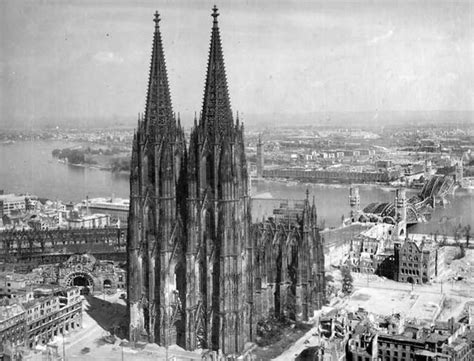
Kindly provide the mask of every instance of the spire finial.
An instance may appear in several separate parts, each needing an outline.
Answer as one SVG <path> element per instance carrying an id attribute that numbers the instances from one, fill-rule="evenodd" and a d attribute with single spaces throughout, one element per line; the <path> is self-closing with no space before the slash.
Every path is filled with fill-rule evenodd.
<path id="1" fill-rule="evenodd" d="M 306 191 L 306 200 L 310 199 L 309 198 L 309 188 L 307 188 Z"/>
<path id="2" fill-rule="evenodd" d="M 239 113 L 237 110 L 236 115 L 236 125 L 238 126 L 240 121 L 239 118 Z"/>
<path id="3" fill-rule="evenodd" d="M 159 23 L 161 19 L 160 20 L 160 15 L 158 11 L 155 11 L 154 17 L 153 21 L 155 22 L 155 27 L 159 27 Z"/>
<path id="4" fill-rule="evenodd" d="M 217 17 L 219 16 L 218 9 L 216 5 L 214 5 L 214 7 L 212 9 L 213 12 L 211 16 L 214 18 L 213 23 L 216 28 L 217 26 Z"/>

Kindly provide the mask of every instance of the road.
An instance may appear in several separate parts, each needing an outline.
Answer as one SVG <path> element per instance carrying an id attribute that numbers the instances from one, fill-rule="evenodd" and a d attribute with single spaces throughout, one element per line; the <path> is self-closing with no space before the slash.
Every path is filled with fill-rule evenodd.
<path id="1" fill-rule="evenodd" d="M 373 275 L 360 274 L 352 273 L 355 287 L 363 287 L 392 290 L 413 291 L 420 293 L 428 293 L 439 294 L 443 293 L 447 295 L 466 297 L 474 297 L 474 291 L 472 284 L 466 281 L 446 282 L 419 285 L 421 284 L 414 284 L 397 282 L 392 280 L 386 279 Z"/>

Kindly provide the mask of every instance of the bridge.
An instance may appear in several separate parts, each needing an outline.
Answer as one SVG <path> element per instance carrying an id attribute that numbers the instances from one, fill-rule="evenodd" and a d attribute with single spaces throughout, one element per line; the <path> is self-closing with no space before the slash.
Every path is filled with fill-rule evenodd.
<path id="1" fill-rule="evenodd" d="M 393 223 L 396 218 L 396 212 L 395 203 L 371 203 L 363 209 L 364 214 L 373 214 L 381 217 L 384 222 L 389 223 Z M 419 223 L 425 221 L 423 215 L 419 213 L 414 205 L 408 200 L 406 207 L 407 225 Z"/>
<path id="2" fill-rule="evenodd" d="M 424 222 L 429 218 L 433 209 L 438 204 L 444 202 L 447 195 L 453 192 L 455 184 L 453 177 L 449 175 L 434 175 L 426 180 L 420 193 L 410 198 L 406 203 L 407 225 L 412 225 Z M 369 204 L 363 209 L 363 213 L 367 216 L 373 215 L 391 223 L 396 218 L 396 210 L 394 202 L 383 203 L 375 202 Z"/>
<path id="3" fill-rule="evenodd" d="M 420 202 L 426 202 L 427 200 L 431 201 L 432 206 L 434 209 L 436 202 L 445 199 L 447 195 L 453 192 L 455 183 L 453 177 L 446 175 L 434 175 L 427 180 L 424 185 L 419 195 Z"/>

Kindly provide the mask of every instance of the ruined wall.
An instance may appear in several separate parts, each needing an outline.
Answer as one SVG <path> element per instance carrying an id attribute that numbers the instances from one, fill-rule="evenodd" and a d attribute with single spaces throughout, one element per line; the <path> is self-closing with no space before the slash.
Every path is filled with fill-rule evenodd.
<path id="1" fill-rule="evenodd" d="M 297 220 L 272 219 L 252 225 L 252 236 L 255 247 L 254 252 L 254 276 L 255 291 L 254 302 L 257 321 L 272 314 L 276 317 L 285 317 L 295 320 L 304 321 L 312 317 L 314 311 L 321 308 L 325 301 L 324 253 L 322 241 L 316 224 L 317 220 L 315 206 L 310 206 L 307 199 L 304 208 Z"/>
<path id="2" fill-rule="evenodd" d="M 62 254 L 69 255 L 75 253 L 82 253 L 86 252 L 94 254 L 115 253 L 125 252 L 126 246 L 126 236 L 127 230 L 119 228 L 93 228 L 91 229 L 60 229 L 38 230 L 9 230 L 0 232 L 0 260 L 6 262 L 10 262 L 13 258 L 26 261 L 40 256 L 44 258 L 47 255 Z"/>

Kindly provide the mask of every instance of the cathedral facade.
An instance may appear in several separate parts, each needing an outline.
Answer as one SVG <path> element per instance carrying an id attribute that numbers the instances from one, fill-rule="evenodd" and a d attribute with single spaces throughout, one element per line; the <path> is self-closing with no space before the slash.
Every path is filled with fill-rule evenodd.
<path id="1" fill-rule="evenodd" d="M 313 309 L 321 307 L 324 297 L 324 272 L 316 264 L 323 257 L 317 230 L 315 208 L 306 201 L 306 207 L 300 218 L 285 226 L 267 223 L 252 225 L 251 220 L 249 181 L 244 141 L 244 129 L 238 118 L 234 119 L 230 104 L 216 7 L 214 6 L 211 38 L 202 109 L 199 118 L 195 118 L 188 145 L 179 118 L 173 113 L 159 22 L 159 14 L 155 14 L 155 27 L 145 112 L 139 119 L 133 142 L 130 185 L 130 207 L 127 239 L 129 335 L 132 341 L 142 340 L 163 345 L 177 344 L 189 350 L 200 348 L 220 350 L 225 354 L 239 354 L 244 348 L 245 343 L 254 340 L 257 321 L 276 309 L 292 309 L 290 317 L 306 319 Z M 272 296 L 270 288 L 262 298 L 262 278 L 265 286 L 269 283 L 296 297 Z M 285 260 L 291 258 L 291 269 Z M 286 278 L 287 269 L 294 271 Z M 288 308 L 285 302 L 295 306 Z"/>

